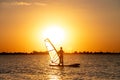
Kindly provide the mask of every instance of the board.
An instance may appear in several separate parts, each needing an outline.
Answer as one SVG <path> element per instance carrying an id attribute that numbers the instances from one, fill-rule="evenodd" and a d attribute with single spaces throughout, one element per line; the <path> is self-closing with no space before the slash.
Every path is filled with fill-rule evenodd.
<path id="1" fill-rule="evenodd" d="M 80 67 L 80 64 L 77 63 L 75 64 L 63 65 L 51 65 L 49 66 L 58 67 Z"/>

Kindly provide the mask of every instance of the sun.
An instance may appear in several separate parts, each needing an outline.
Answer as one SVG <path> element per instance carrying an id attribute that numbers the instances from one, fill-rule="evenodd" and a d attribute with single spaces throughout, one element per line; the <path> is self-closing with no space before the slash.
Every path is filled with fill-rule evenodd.
<path id="1" fill-rule="evenodd" d="M 43 36 L 44 38 L 48 38 L 55 44 L 59 44 L 63 42 L 65 38 L 65 31 L 63 30 L 64 29 L 56 25 L 53 25 L 48 27 L 43 31 Z"/>

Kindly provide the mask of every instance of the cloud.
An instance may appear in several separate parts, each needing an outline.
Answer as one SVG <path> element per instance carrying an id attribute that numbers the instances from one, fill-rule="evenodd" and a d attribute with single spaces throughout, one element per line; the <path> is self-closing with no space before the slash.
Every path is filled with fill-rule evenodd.
<path id="1" fill-rule="evenodd" d="M 17 1 L 19 2 L 15 1 L 17 2 L 1 2 L 0 5 L 5 6 L 46 6 L 47 4 L 48 3 L 40 2 L 29 2 Z"/>
<path id="2" fill-rule="evenodd" d="M 12 4 L 17 5 L 23 6 L 22 5 L 26 6 L 30 6 L 31 4 L 32 3 L 24 2 L 16 2 Z"/>
<path id="3" fill-rule="evenodd" d="M 1 4 L 0 2 L 1 5 L 6 6 L 30 6 L 31 4 L 27 2 L 2 2 Z"/>
<path id="4" fill-rule="evenodd" d="M 44 6 L 48 5 L 45 3 L 36 2 L 34 3 L 33 4 L 33 5 Z"/>

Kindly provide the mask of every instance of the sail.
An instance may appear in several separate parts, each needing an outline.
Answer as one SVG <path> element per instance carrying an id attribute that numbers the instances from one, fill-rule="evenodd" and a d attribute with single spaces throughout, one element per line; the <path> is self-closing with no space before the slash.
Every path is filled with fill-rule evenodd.
<path id="1" fill-rule="evenodd" d="M 48 38 L 44 40 L 45 42 L 45 44 L 49 53 L 50 57 L 50 65 L 58 65 L 60 61 L 57 51 L 54 46 Z"/>

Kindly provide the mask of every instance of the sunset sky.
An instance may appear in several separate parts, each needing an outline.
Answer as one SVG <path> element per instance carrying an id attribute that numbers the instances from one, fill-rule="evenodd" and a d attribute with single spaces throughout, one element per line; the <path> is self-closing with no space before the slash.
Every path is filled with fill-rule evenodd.
<path id="1" fill-rule="evenodd" d="M 0 52 L 32 52 L 33 50 L 40 51 L 44 51 L 46 50 L 44 42 L 44 34 L 48 34 L 50 33 L 45 33 L 47 29 L 51 29 L 53 30 L 53 34 L 57 35 L 59 36 L 54 36 L 55 40 L 53 42 L 58 50 L 61 45 L 65 51 L 65 52 L 80 51 L 101 51 L 120 52 L 120 0 L 0 0 Z M 57 27 L 63 34 L 64 37 L 60 37 L 59 32 L 58 35 L 56 29 L 52 29 L 54 27 Z M 62 39 L 56 43 L 55 42 L 56 39 Z"/>

